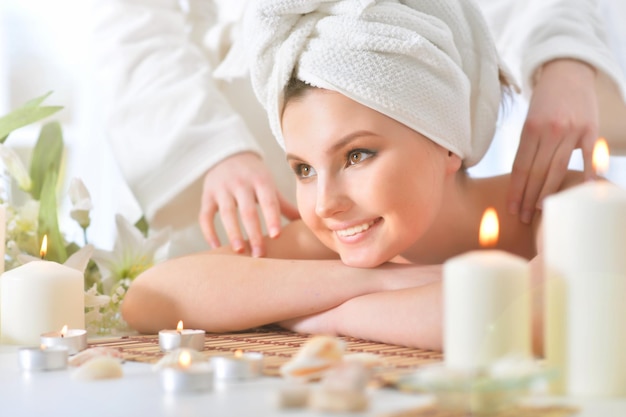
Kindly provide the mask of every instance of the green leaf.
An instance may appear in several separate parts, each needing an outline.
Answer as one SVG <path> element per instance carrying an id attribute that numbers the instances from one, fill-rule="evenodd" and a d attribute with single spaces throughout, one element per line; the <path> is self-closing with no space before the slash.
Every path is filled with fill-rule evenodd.
<path id="1" fill-rule="evenodd" d="M 142 234 L 145 237 L 147 237 L 149 229 L 149 225 L 145 216 L 142 216 L 134 225 Z"/>
<path id="2" fill-rule="evenodd" d="M 62 109 L 62 107 L 54 106 L 48 106 L 44 107 L 39 107 L 34 109 L 24 108 L 15 110 L 8 115 L 0 118 L 0 143 L 4 143 L 11 132 L 22 127 L 38 121 L 53 114 Z"/>
<path id="3" fill-rule="evenodd" d="M 59 229 L 57 208 L 56 189 L 58 174 L 51 171 L 46 175 L 41 188 L 41 193 L 39 214 L 38 223 L 38 233 L 40 240 L 47 234 L 48 244 L 46 259 L 55 262 L 64 263 L 68 257 L 63 238 Z"/>
<path id="4" fill-rule="evenodd" d="M 64 146 L 61 126 L 57 121 L 45 124 L 42 128 L 37 142 L 34 149 L 30 166 L 30 175 L 32 182 L 31 194 L 35 200 L 39 200 L 43 185 L 48 176 L 54 174 L 56 179 L 59 175 Z"/>
<path id="5" fill-rule="evenodd" d="M 32 108 L 40 106 L 41 103 L 48 97 L 52 94 L 52 91 L 50 91 L 39 97 L 32 99 L 25 103 L 22 107 L 25 108 Z"/>
<path id="6" fill-rule="evenodd" d="M 17 129 L 38 121 L 47 117 L 57 112 L 64 107 L 58 106 L 40 106 L 42 102 L 53 92 L 49 92 L 39 97 L 31 100 L 20 107 L 14 110 L 10 113 L 0 118 L 0 143 L 4 143 L 11 132 Z"/>

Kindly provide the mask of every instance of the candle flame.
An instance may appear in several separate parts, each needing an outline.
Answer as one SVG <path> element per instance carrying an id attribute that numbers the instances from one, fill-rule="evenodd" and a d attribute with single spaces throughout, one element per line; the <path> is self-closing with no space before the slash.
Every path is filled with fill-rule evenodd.
<path id="1" fill-rule="evenodd" d="M 596 174 L 601 175 L 605 174 L 608 170 L 609 164 L 609 150 L 608 145 L 605 139 L 601 137 L 597 140 L 593 150 L 592 159 L 592 163 L 594 170 Z"/>
<path id="2" fill-rule="evenodd" d="M 186 350 L 182 350 L 179 356 L 179 366 L 182 368 L 186 368 L 190 366 L 191 362 L 191 357 L 190 353 Z"/>
<path id="3" fill-rule="evenodd" d="M 239 349 L 234 352 L 234 356 L 237 358 L 239 358 L 243 356 L 243 351 Z"/>
<path id="4" fill-rule="evenodd" d="M 183 322 L 184 321 L 180 320 L 177 325 L 176 331 L 181 332 L 183 329 Z"/>
<path id="5" fill-rule="evenodd" d="M 497 213 L 495 209 L 490 207 L 491 208 L 486 209 L 483 215 L 480 226 L 479 237 L 479 243 L 481 247 L 491 247 L 496 245 L 498 241 L 499 235 L 499 223 Z"/>
<path id="6" fill-rule="evenodd" d="M 65 337 L 67 333 L 68 329 L 68 326 L 66 325 L 64 325 L 60 332 L 61 336 L 61 337 Z"/>
<path id="7" fill-rule="evenodd" d="M 40 255 L 41 259 L 44 259 L 47 252 L 47 235 L 44 235 L 42 241 L 40 252 Z"/>

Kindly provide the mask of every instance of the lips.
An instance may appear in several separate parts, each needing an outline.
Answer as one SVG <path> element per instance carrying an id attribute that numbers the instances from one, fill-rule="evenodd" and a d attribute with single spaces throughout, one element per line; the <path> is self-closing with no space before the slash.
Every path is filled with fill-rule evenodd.
<path id="1" fill-rule="evenodd" d="M 334 231 L 340 237 L 349 237 L 363 232 L 367 230 L 376 223 L 380 219 L 376 219 L 369 222 L 354 226 L 344 229 Z"/>

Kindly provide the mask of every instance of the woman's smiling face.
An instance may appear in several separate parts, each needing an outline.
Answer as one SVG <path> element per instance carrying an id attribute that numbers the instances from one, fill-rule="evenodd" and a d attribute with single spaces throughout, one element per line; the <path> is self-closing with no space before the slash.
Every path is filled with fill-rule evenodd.
<path id="1" fill-rule="evenodd" d="M 288 162 L 297 176 L 297 202 L 303 220 L 323 243 L 338 253 L 345 264 L 357 267 L 375 267 L 402 253 L 421 237 L 431 225 L 441 206 L 446 179 L 458 169 L 460 160 L 443 148 L 401 123 L 335 92 L 312 88 L 299 97 L 288 101 L 283 114 L 282 125 Z"/>

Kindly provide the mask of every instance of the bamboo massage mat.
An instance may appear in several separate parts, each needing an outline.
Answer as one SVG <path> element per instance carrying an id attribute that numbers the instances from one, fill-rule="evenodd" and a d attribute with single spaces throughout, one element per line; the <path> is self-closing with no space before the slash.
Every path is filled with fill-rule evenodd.
<path id="1" fill-rule="evenodd" d="M 245 352 L 259 352 L 264 354 L 264 374 L 268 376 L 279 376 L 280 366 L 289 360 L 300 348 L 310 336 L 303 335 L 275 328 L 259 328 L 244 332 L 206 335 L 203 353 L 206 357 L 230 355 L 239 350 Z M 363 352 L 374 354 L 380 357 L 383 363 L 380 375 L 383 380 L 391 383 L 399 376 L 413 371 L 422 365 L 435 363 L 442 361 L 442 354 L 438 352 L 417 349 L 371 342 L 348 337 L 341 337 L 346 347 L 346 354 Z M 112 339 L 90 340 L 89 347 L 110 347 L 120 350 L 125 360 L 150 363 L 155 363 L 165 354 L 160 351 L 158 335 L 136 335 Z"/>

